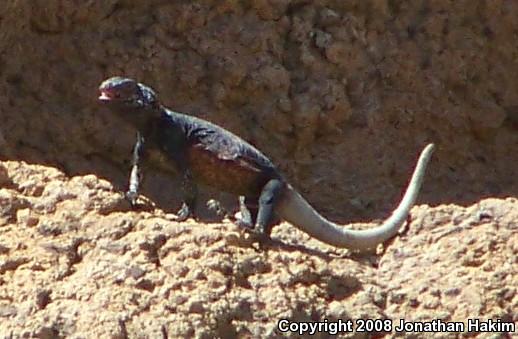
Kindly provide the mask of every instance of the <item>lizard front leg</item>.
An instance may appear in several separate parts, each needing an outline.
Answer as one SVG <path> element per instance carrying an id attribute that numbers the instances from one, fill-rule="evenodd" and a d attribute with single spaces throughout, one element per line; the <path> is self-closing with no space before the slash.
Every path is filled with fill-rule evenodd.
<path id="1" fill-rule="evenodd" d="M 128 200 L 133 208 L 136 207 L 139 194 L 138 192 L 140 184 L 142 180 L 142 173 L 140 167 L 140 161 L 144 154 L 144 138 L 137 131 L 137 140 L 135 145 L 133 149 L 132 160 L 132 166 L 129 179 L 129 186 L 128 190 L 125 194 L 126 199 Z"/>
<path id="2" fill-rule="evenodd" d="M 177 221 L 185 221 L 189 216 L 193 215 L 194 208 L 196 204 L 198 192 L 197 186 L 192 177 L 191 173 L 188 169 L 184 169 L 182 177 L 182 191 L 184 198 L 181 209 L 177 213 Z"/>

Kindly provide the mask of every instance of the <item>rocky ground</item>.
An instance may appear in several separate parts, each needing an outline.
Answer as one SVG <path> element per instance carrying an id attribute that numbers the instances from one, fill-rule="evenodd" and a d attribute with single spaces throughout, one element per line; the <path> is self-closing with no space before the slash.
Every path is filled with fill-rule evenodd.
<path id="1" fill-rule="evenodd" d="M 274 241 L 260 247 L 230 222 L 205 224 L 191 219 L 183 223 L 175 223 L 163 210 L 150 208 L 146 211 L 130 211 L 121 194 L 115 191 L 111 184 L 92 175 L 69 177 L 53 168 L 13 161 L 0 163 L 0 331 L 5 338 L 89 338 L 254 337 L 274 337 L 280 334 L 276 329 L 278 320 L 304 321 L 389 318 L 398 323 L 400 318 L 409 321 L 466 321 L 471 318 L 518 322 L 518 271 L 518 200 L 514 198 L 502 199 L 487 199 L 466 208 L 455 205 L 414 207 L 407 231 L 388 245 L 383 253 L 357 254 L 323 245 L 285 223 L 274 231 Z M 367 338 L 366 332 L 343 337 Z M 428 337 L 450 337 L 443 333 Z M 402 337 L 415 337 L 409 333 Z"/>
<path id="2" fill-rule="evenodd" d="M 468 317 L 499 318 L 516 322 L 517 296 L 518 98 L 517 33 L 518 2 L 505 0 L 410 1 L 390 0 L 249 0 L 165 1 L 161 0 L 49 1 L 0 1 L 0 161 L 0 254 L 0 336 L 78 337 L 275 336 L 276 319 L 371 318 L 440 319 L 466 321 Z M 360 255 L 327 247 L 284 224 L 273 233 L 276 241 L 262 250 L 240 230 L 199 207 L 202 220 L 176 224 L 170 216 L 178 207 L 177 180 L 149 170 L 143 192 L 155 205 L 154 209 L 132 212 L 118 193 L 126 187 L 129 156 L 136 134 L 96 102 L 98 83 L 113 74 L 133 77 L 156 88 L 166 106 L 216 122 L 250 141 L 266 153 L 317 209 L 336 222 L 375 221 L 386 216 L 396 203 L 420 149 L 428 142 L 437 143 L 436 151 L 408 231 L 376 255 Z M 233 209 L 236 200 L 205 188 L 202 197 L 214 197 Z"/>

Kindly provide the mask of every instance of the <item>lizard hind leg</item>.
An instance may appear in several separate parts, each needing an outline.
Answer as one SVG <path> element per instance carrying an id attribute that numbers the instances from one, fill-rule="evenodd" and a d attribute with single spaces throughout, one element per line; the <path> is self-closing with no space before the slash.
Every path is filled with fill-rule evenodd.
<path id="1" fill-rule="evenodd" d="M 190 171 L 184 170 L 182 178 L 182 192 L 184 196 L 184 200 L 181 207 L 177 213 L 176 221 L 181 222 L 187 220 L 191 216 L 195 217 L 193 213 L 197 202 L 198 194 L 197 185 L 193 180 Z"/>
<path id="2" fill-rule="evenodd" d="M 259 204 L 254 231 L 269 238 L 273 227 L 278 223 L 278 219 L 275 213 L 275 208 L 284 190 L 285 184 L 282 180 L 276 179 L 271 179 L 262 189 L 259 199 Z"/>

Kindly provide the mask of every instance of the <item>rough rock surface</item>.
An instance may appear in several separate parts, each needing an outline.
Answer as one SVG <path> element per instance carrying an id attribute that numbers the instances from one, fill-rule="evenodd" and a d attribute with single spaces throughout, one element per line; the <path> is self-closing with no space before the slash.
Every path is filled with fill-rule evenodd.
<path id="1" fill-rule="evenodd" d="M 92 175 L 69 177 L 53 168 L 13 161 L 0 163 L 0 331 L 2 337 L 75 338 L 128 338 L 215 337 L 278 337 L 277 321 L 283 318 L 298 321 L 376 319 L 389 318 L 398 323 L 401 318 L 411 321 L 439 319 L 446 321 L 465 321 L 469 318 L 494 319 L 518 323 L 518 271 L 518 200 L 511 198 L 503 200 L 488 199 L 467 208 L 452 205 L 434 208 L 424 205 L 414 208 L 408 232 L 392 242 L 383 256 L 357 255 L 321 244 L 287 224 L 280 225 L 273 233 L 275 240 L 258 251 L 256 244 L 231 223 L 202 224 L 191 220 L 180 224 L 169 220 L 167 214 L 159 209 L 137 212 L 128 210 L 128 205 L 111 184 Z M 366 333 L 357 333 L 356 338 L 366 338 Z"/>

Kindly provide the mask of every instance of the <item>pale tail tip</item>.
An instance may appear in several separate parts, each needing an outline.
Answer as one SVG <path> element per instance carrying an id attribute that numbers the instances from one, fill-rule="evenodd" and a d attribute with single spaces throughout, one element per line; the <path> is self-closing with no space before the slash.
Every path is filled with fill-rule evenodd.
<path id="1" fill-rule="evenodd" d="M 430 153 L 434 151 L 436 146 L 435 145 L 434 143 L 430 143 L 423 149 L 422 153 L 424 154 L 425 153 Z"/>

